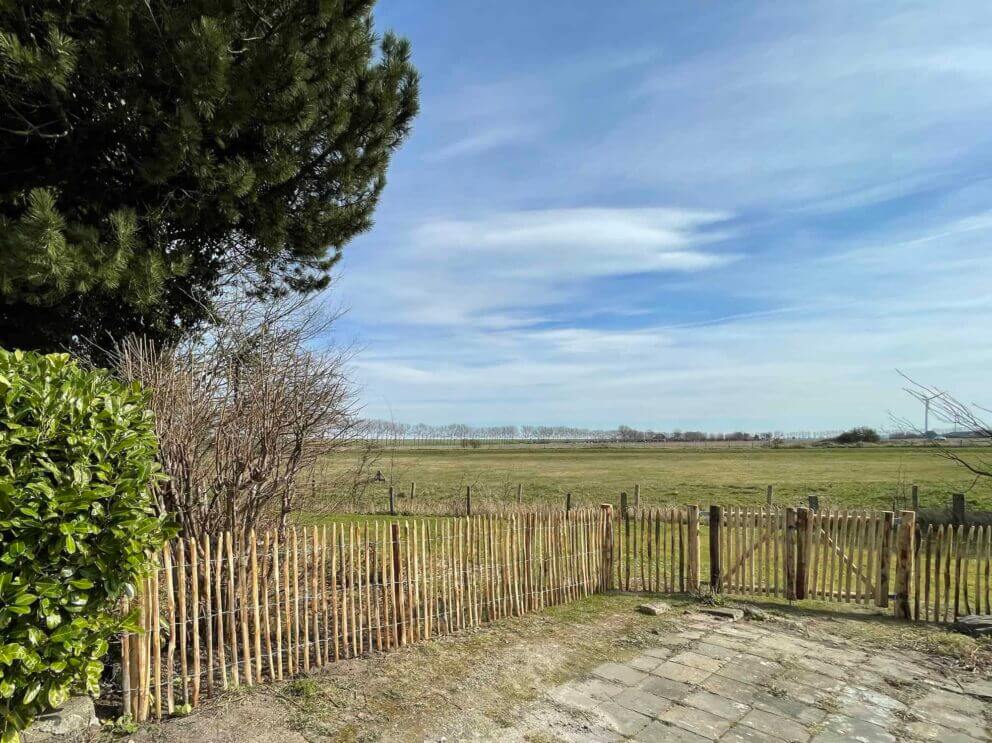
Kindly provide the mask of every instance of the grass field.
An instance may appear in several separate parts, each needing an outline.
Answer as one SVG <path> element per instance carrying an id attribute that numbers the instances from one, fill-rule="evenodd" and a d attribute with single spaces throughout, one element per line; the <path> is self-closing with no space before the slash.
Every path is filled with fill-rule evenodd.
<path id="1" fill-rule="evenodd" d="M 401 493 L 408 493 L 412 482 L 416 482 L 418 505 L 463 499 L 467 484 L 472 486 L 474 503 L 515 502 L 518 482 L 522 484 L 524 505 L 560 505 L 569 491 L 575 507 L 615 501 L 622 490 L 632 494 L 635 484 L 639 484 L 642 505 L 677 503 L 756 505 L 764 503 L 768 484 L 774 486 L 774 501 L 781 505 L 805 504 L 808 495 L 818 495 L 822 507 L 887 507 L 908 505 L 911 484 L 919 485 L 922 508 L 944 508 L 953 492 L 967 492 L 968 509 L 992 510 L 992 483 L 978 482 L 962 467 L 919 447 L 884 446 L 859 448 L 706 449 L 592 448 L 406 449 L 386 451 L 376 464 L 388 481 L 371 489 L 366 507 L 372 511 L 386 508 L 390 483 Z M 966 457 L 989 457 L 989 448 L 959 450 Z M 332 468 L 348 466 L 349 452 L 326 464 Z M 398 500 L 398 507 L 405 511 L 409 501 L 405 497 Z"/>

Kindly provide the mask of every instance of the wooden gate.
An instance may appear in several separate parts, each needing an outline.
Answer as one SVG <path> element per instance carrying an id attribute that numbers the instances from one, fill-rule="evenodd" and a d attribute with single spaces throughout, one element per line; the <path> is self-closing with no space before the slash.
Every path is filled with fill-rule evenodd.
<path id="1" fill-rule="evenodd" d="M 716 531 L 719 559 L 722 568 L 715 582 L 717 592 L 724 592 L 793 597 L 795 552 L 794 531 L 795 512 L 791 509 L 778 509 L 730 507 L 722 510 L 720 521 L 723 527 Z M 715 535 L 711 529 L 711 541 Z M 790 518 L 792 531 L 790 537 Z"/>
<path id="2" fill-rule="evenodd" d="M 716 592 L 785 597 L 789 599 L 814 599 L 885 607 L 889 605 L 890 574 L 896 535 L 893 512 L 834 510 L 814 512 L 804 508 L 732 508 L 712 507 L 710 514 L 710 553 L 711 585 Z M 910 567 L 904 578 L 904 601 L 908 600 Z"/>
<path id="3" fill-rule="evenodd" d="M 809 513 L 809 545 L 806 551 L 808 558 L 808 579 L 805 597 L 825 601 L 835 601 L 888 607 L 893 528 L 893 514 L 889 512 L 877 512 L 842 510 L 826 510 L 819 513 Z"/>

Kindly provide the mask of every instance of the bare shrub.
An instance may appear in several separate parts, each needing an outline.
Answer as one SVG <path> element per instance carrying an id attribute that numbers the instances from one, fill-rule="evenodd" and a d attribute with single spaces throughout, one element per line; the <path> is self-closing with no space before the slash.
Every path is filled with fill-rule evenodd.
<path id="1" fill-rule="evenodd" d="M 312 343 L 326 334 L 336 317 L 306 298 L 259 299 L 241 291 L 219 302 L 211 328 L 174 346 L 158 347 L 141 337 L 127 337 L 112 350 L 118 374 L 125 379 L 137 381 L 150 390 L 163 467 L 170 478 L 157 494 L 159 508 L 174 515 L 186 535 L 216 534 L 228 530 L 240 535 L 253 528 L 285 528 L 289 514 L 300 506 L 301 487 L 319 459 L 348 444 L 353 426 L 354 396 L 345 372 L 351 349 L 313 350 Z"/>

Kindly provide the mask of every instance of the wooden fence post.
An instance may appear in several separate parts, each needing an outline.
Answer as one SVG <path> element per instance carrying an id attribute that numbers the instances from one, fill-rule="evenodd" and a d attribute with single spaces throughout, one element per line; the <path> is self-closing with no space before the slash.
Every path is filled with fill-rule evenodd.
<path id="1" fill-rule="evenodd" d="M 900 512 L 900 521 L 897 542 L 894 617 L 907 619 L 912 618 L 910 600 L 910 589 L 912 582 L 914 567 L 914 544 L 916 515 L 914 511 L 905 510 Z"/>
<path id="2" fill-rule="evenodd" d="M 624 523 L 624 532 L 623 541 L 621 547 L 623 556 L 624 568 L 624 577 L 621 588 L 629 591 L 630 585 L 631 560 L 630 537 L 630 515 L 628 505 L 627 492 L 621 492 L 620 506 L 621 510 L 621 517 Z"/>
<path id="3" fill-rule="evenodd" d="M 786 511 L 785 553 L 784 557 L 785 565 L 786 597 L 790 601 L 796 599 L 796 567 L 797 517 L 795 508 L 789 507 Z"/>
<path id="4" fill-rule="evenodd" d="M 388 490 L 389 500 L 389 512 L 391 516 L 396 516 L 395 503 L 395 496 L 394 487 L 390 486 Z"/>
<path id="5" fill-rule="evenodd" d="M 699 591 L 699 565 L 700 561 L 699 532 L 699 505 L 689 505 L 686 510 L 687 518 L 688 566 L 687 591 L 694 592 Z"/>
<path id="6" fill-rule="evenodd" d="M 716 505 L 711 505 L 709 515 L 709 545 L 710 567 L 710 582 L 711 592 L 716 593 L 722 592 L 722 576 L 720 547 L 721 539 L 721 530 L 723 518 L 723 508 Z"/>
<path id="7" fill-rule="evenodd" d="M 766 504 L 770 506 L 773 502 L 774 485 L 768 485 L 766 493 Z"/>
<path id="8" fill-rule="evenodd" d="M 466 515 L 471 517 L 472 513 L 472 500 L 471 485 L 466 485 Z"/>
<path id="9" fill-rule="evenodd" d="M 815 513 L 819 511 L 819 504 L 817 495 L 808 495 L 808 506 L 809 510 Z"/>
<path id="10" fill-rule="evenodd" d="M 600 580 L 601 590 L 606 591 L 612 590 L 613 576 L 614 539 L 613 522 L 613 506 L 607 502 L 600 505 L 603 522 L 603 536 L 601 550 L 601 573 Z"/>
<path id="11" fill-rule="evenodd" d="M 640 505 L 640 488 L 639 484 L 635 484 L 634 487 L 633 506 L 635 510 L 639 509 Z"/>
<path id="12" fill-rule="evenodd" d="M 801 600 L 806 598 L 809 565 L 808 560 L 808 552 L 810 544 L 810 530 L 809 509 L 798 508 L 796 518 L 796 551 L 795 584 L 795 600 Z"/>
<path id="13" fill-rule="evenodd" d="M 404 591 L 403 582 L 406 577 L 402 567 L 400 540 L 400 527 L 398 523 L 391 523 L 390 529 L 392 544 L 392 567 L 391 576 L 394 591 L 393 604 L 395 615 L 395 633 L 396 643 L 400 645 L 406 645 L 406 629 L 404 619 L 404 612 L 403 597 Z M 445 609 L 450 611 L 449 606 Z"/>
<path id="14" fill-rule="evenodd" d="M 410 498 L 411 502 L 415 499 L 416 491 L 416 481 L 412 482 L 411 481 Z"/>
<path id="15" fill-rule="evenodd" d="M 890 510 L 882 513 L 882 542 L 879 555 L 879 561 L 878 584 L 876 600 L 876 607 L 887 607 L 889 602 L 889 583 L 892 529 L 894 514 Z"/>
<path id="16" fill-rule="evenodd" d="M 517 490 L 517 504 L 519 505 L 522 501 L 522 483 L 518 483 Z"/>
<path id="17" fill-rule="evenodd" d="M 566 513 L 570 513 L 572 507 L 571 503 L 572 499 L 572 496 L 570 492 L 566 492 L 565 507 Z"/>
<path id="18" fill-rule="evenodd" d="M 912 509 L 914 512 L 918 512 L 919 508 L 919 490 L 918 485 L 913 484 L 911 489 Z"/>
<path id="19" fill-rule="evenodd" d="M 952 496 L 952 521 L 956 524 L 964 524 L 966 521 L 965 493 L 954 493 Z"/>

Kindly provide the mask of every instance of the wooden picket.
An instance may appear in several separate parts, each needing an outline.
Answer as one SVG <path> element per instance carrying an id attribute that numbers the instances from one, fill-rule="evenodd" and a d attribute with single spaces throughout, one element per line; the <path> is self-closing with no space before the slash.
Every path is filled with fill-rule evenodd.
<path id="1" fill-rule="evenodd" d="M 888 557 L 879 553 L 891 544 L 889 533 L 892 521 L 885 513 L 844 510 L 825 510 L 809 514 L 809 577 L 805 597 L 818 600 L 886 606 L 889 582 L 880 575 L 883 570 L 887 573 Z"/>
<path id="2" fill-rule="evenodd" d="M 645 591 L 663 593 L 694 591 L 699 590 L 699 506 L 649 509 L 622 508 L 618 511 L 614 525 L 613 585 L 627 591 Z"/>
<path id="3" fill-rule="evenodd" d="M 917 569 L 913 579 L 912 617 L 918 621 L 953 622 L 958 616 L 974 613 L 992 614 L 992 526 L 960 525 L 929 525 L 917 535 L 915 550 L 915 564 Z"/>
<path id="4" fill-rule="evenodd" d="M 731 593 L 742 593 L 771 596 L 787 595 L 792 589 L 789 584 L 786 555 L 789 549 L 787 527 L 787 514 L 786 509 L 729 507 L 723 510 L 723 519 L 719 533 L 719 546 L 722 569 L 722 590 Z"/>
<path id="5" fill-rule="evenodd" d="M 373 651 L 384 651 L 614 589 L 640 592 L 675 593 L 700 591 L 700 512 L 698 506 L 634 509 L 625 504 L 616 512 L 606 503 L 599 509 L 384 522 L 348 522 L 245 535 L 225 533 L 212 538 L 173 540 L 152 558 L 155 568 L 140 584 L 133 604 L 141 631 L 121 637 L 121 688 L 125 711 L 139 721 L 174 714 L 180 705 L 191 708 L 229 688 L 278 680 Z M 714 592 L 888 607 L 892 588 L 894 616 L 923 621 L 951 622 L 963 613 L 992 613 L 992 526 L 930 526 L 917 530 L 913 511 L 885 512 L 713 506 L 708 513 L 710 590 Z"/>
<path id="6" fill-rule="evenodd" d="M 200 540 L 178 539 L 165 545 L 154 559 L 156 568 L 141 584 L 135 599 L 141 631 L 121 637 L 123 710 L 139 721 L 173 714 L 180 704 L 195 707 L 224 689 L 273 681 L 373 651 L 385 651 L 426 639 L 575 600 L 605 589 L 613 523 L 608 511 L 599 509 L 384 523 L 333 523 L 326 526 L 293 527 L 282 533 L 225 534 Z"/>

